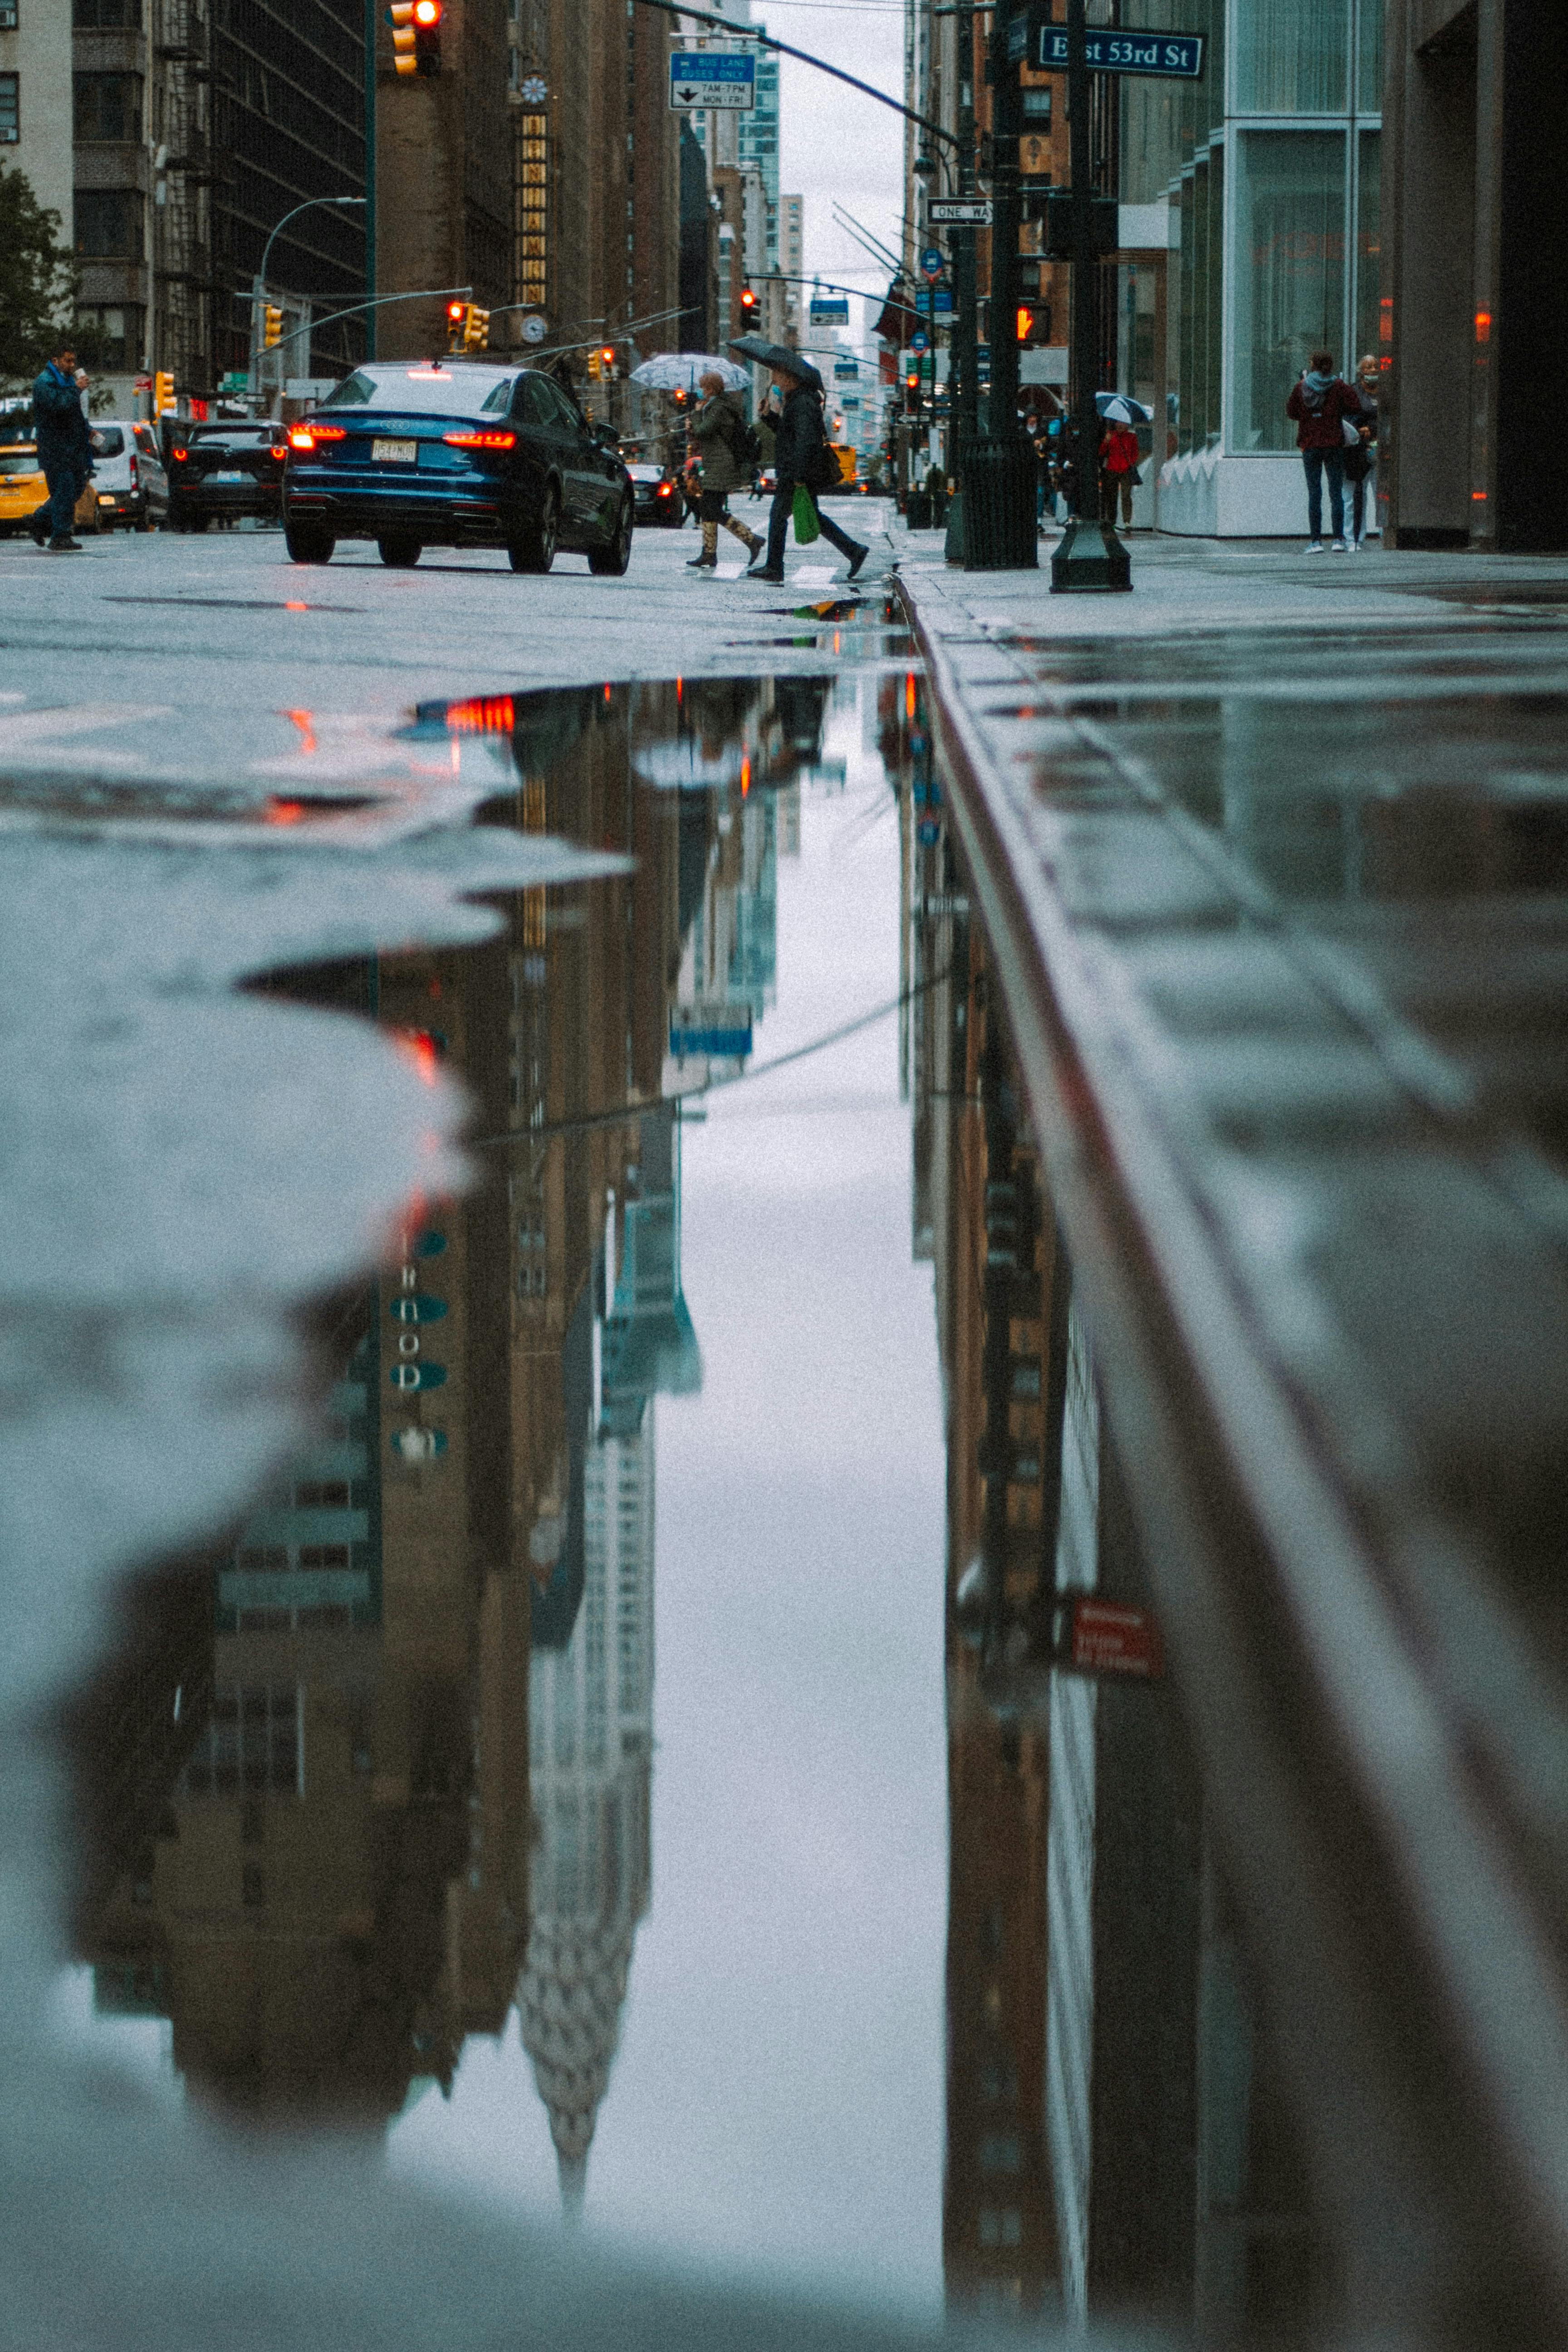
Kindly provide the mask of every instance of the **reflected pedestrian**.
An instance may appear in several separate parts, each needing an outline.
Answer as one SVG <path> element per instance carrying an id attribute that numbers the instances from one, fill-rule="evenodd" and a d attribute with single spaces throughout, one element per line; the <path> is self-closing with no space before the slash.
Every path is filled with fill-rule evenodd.
<path id="1" fill-rule="evenodd" d="M 1380 374 L 1375 356 L 1366 353 L 1358 363 L 1354 386 L 1360 404 L 1360 414 L 1350 420 L 1357 431 L 1357 445 L 1346 446 L 1344 462 L 1346 480 L 1352 485 L 1352 515 L 1348 543 L 1351 552 L 1358 552 L 1365 533 L 1365 514 L 1368 488 L 1378 457 Z"/>
<path id="2" fill-rule="evenodd" d="M 47 504 L 36 510 L 32 526 L 36 544 L 53 553 L 83 551 L 72 528 L 76 505 L 94 469 L 83 397 L 87 378 L 77 371 L 75 351 L 68 346 L 46 363 L 33 385 L 33 409 L 38 461 L 44 471 L 49 494 Z"/>
<path id="3" fill-rule="evenodd" d="M 721 526 L 741 541 L 752 562 L 763 552 L 764 541 L 728 510 L 728 495 L 746 485 L 751 476 L 751 436 L 737 397 L 727 391 L 722 376 L 714 369 L 698 379 L 706 398 L 692 416 L 689 430 L 700 467 L 699 514 L 703 541 L 699 555 L 687 568 L 716 570 L 717 541 Z"/>
<path id="4" fill-rule="evenodd" d="M 776 484 L 770 518 L 765 565 L 759 570 L 754 563 L 746 576 L 776 584 L 784 583 L 784 551 L 797 489 L 805 489 L 816 510 L 820 533 L 848 560 L 848 579 L 855 580 L 870 550 L 851 539 L 817 508 L 817 484 L 825 485 L 837 467 L 827 447 L 821 392 L 815 384 L 781 368 L 774 368 L 766 414 L 774 424 Z"/>
<path id="5" fill-rule="evenodd" d="M 1333 551 L 1348 552 L 1343 522 L 1343 492 L 1347 420 L 1359 418 L 1362 407 L 1357 391 L 1334 373 L 1334 355 L 1325 349 L 1312 352 L 1310 365 L 1294 386 L 1287 403 L 1286 415 L 1296 422 L 1307 483 L 1310 535 L 1306 552 L 1323 552 L 1321 530 L 1322 481 L 1328 478 Z M 1359 429 L 1350 436 L 1359 441 Z"/>

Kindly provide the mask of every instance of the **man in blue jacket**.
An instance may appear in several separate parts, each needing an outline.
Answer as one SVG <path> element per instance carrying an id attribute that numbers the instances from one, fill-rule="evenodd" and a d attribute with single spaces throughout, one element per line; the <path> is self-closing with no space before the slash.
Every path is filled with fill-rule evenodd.
<path id="1" fill-rule="evenodd" d="M 75 352 L 68 346 L 47 363 L 33 383 L 33 407 L 37 454 L 50 492 L 47 505 L 37 509 L 33 526 L 37 544 L 46 548 L 50 552 L 82 551 L 72 533 L 73 509 L 93 469 L 88 425 L 77 380 Z"/>

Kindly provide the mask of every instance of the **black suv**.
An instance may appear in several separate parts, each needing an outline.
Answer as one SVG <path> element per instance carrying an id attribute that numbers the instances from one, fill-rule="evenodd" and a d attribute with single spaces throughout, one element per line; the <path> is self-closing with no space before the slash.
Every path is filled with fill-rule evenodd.
<path id="1" fill-rule="evenodd" d="M 176 531 L 205 530 L 214 517 L 257 516 L 274 522 L 279 519 L 287 443 L 286 429 L 279 423 L 238 421 L 165 425 L 170 525 Z"/>

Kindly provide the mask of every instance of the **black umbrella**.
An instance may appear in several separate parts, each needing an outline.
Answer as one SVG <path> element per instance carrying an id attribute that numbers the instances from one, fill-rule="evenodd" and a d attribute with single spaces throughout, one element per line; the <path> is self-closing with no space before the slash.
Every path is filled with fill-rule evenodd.
<path id="1" fill-rule="evenodd" d="M 823 380 L 815 367 L 798 350 L 769 342 L 759 335 L 745 334 L 730 340 L 727 347 L 766 367 L 786 373 L 819 390 L 823 389 Z"/>

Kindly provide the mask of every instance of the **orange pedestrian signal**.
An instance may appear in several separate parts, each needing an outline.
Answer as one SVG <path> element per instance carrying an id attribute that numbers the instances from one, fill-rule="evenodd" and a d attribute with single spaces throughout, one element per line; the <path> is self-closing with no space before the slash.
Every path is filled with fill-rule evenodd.
<path id="1" fill-rule="evenodd" d="M 1016 340 L 1021 343 L 1028 341 L 1034 331 L 1034 312 L 1028 306 L 1019 306 L 1016 312 Z"/>

